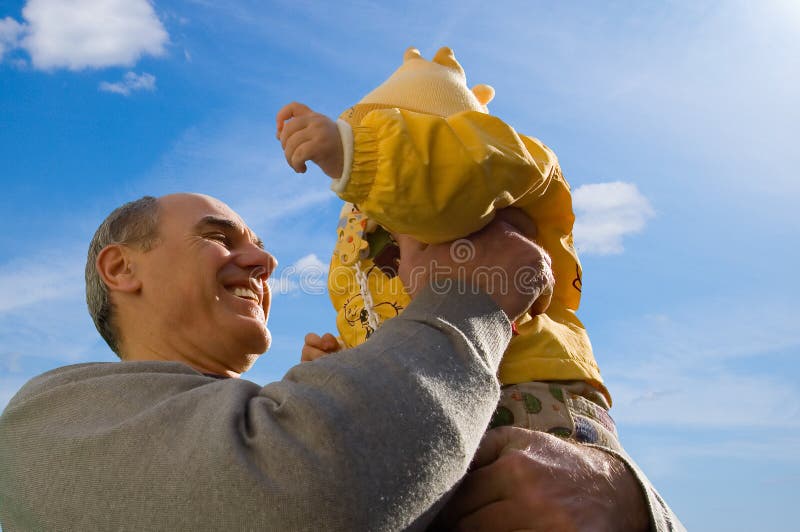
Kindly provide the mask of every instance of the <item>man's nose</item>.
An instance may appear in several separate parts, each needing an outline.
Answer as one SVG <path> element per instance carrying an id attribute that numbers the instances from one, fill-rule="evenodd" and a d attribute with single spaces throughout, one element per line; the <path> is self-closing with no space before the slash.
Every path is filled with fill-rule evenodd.
<path id="1" fill-rule="evenodd" d="M 272 254 L 258 246 L 254 244 L 249 246 L 247 250 L 240 254 L 238 262 L 241 267 L 248 268 L 258 268 L 260 271 L 259 276 L 265 280 L 269 278 L 277 267 L 277 261 Z"/>

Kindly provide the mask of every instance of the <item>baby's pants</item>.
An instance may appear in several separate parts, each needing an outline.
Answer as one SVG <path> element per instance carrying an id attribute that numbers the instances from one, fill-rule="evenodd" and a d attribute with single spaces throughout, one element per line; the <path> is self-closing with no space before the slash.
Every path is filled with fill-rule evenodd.
<path id="1" fill-rule="evenodd" d="M 501 391 L 501 399 L 490 424 L 491 428 L 504 425 L 511 425 L 549 433 L 559 437 L 585 443 L 595 444 L 621 451 L 614 421 L 608 414 L 609 405 L 601 392 L 583 381 L 552 381 L 524 383 L 504 386 Z"/>

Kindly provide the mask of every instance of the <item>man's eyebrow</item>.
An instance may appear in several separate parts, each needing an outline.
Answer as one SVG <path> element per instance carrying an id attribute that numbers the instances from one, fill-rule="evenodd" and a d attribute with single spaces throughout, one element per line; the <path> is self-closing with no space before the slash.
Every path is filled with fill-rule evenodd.
<path id="1" fill-rule="evenodd" d="M 251 231 L 235 221 L 227 218 L 212 215 L 208 215 L 199 220 L 195 226 L 195 230 L 201 230 L 203 227 L 212 226 L 224 229 L 232 230 L 239 233 L 245 233 L 249 234 L 251 241 L 260 248 L 264 250 L 264 245 L 262 239 L 258 237 Z"/>
<path id="2" fill-rule="evenodd" d="M 210 215 L 202 218 L 195 225 L 195 229 L 201 229 L 207 226 L 212 226 L 225 229 L 229 229 L 237 231 L 242 231 L 242 227 L 236 222 L 227 218 Z"/>

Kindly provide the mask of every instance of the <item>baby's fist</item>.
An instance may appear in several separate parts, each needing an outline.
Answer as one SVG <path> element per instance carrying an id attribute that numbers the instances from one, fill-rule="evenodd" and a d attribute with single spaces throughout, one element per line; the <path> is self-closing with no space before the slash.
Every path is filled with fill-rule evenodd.
<path id="1" fill-rule="evenodd" d="M 305 337 L 305 344 L 302 349 L 301 356 L 301 362 L 306 362 L 315 360 L 340 350 L 341 347 L 337 339 L 331 333 L 326 333 L 321 337 L 314 333 L 308 333 Z"/>
<path id="2" fill-rule="evenodd" d="M 304 173 L 307 169 L 306 162 L 311 161 L 315 163 L 330 177 L 336 179 L 342 177 L 344 152 L 338 126 L 335 122 L 326 116 L 315 112 L 303 104 L 293 102 L 283 107 L 276 116 L 277 134 L 283 148 L 287 162 L 297 173 Z"/>

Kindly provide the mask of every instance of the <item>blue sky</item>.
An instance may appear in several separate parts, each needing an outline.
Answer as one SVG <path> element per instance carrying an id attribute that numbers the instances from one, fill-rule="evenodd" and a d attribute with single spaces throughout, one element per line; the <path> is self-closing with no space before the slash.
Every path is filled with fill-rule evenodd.
<path id="1" fill-rule="evenodd" d="M 84 309 L 82 271 L 87 244 L 96 226 L 116 205 L 139 196 L 185 190 L 217 195 L 242 214 L 280 260 L 278 293 L 270 322 L 275 344 L 248 376 L 258 383 L 279 379 L 298 360 L 303 333 L 333 331 L 334 317 L 319 280 L 331 251 L 339 203 L 316 168 L 297 176 L 286 165 L 274 136 L 274 114 L 283 104 L 296 99 L 334 117 L 374 87 L 399 65 L 406 46 L 415 45 L 429 58 L 443 44 L 454 48 L 471 84 L 489 83 L 498 91 L 489 109 L 523 133 L 538 137 L 556 151 L 575 193 L 576 238 L 584 266 L 582 317 L 615 402 L 612 411 L 625 444 L 690 530 L 745 530 L 784 527 L 792 518 L 800 472 L 799 292 L 794 279 L 798 264 L 800 156 L 796 141 L 800 110 L 800 5 L 796 1 L 528 2 L 406 2 L 402 3 L 285 1 L 0 0 L 0 206 L 7 220 L 0 242 L 0 408 L 30 376 L 63 364 L 115 360 L 95 331 Z"/>

